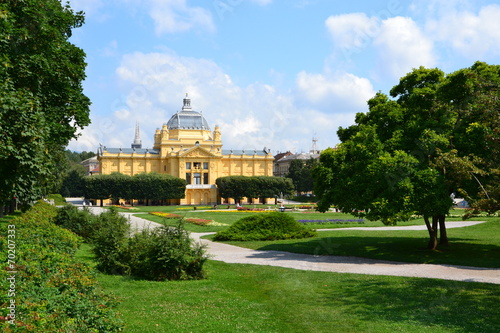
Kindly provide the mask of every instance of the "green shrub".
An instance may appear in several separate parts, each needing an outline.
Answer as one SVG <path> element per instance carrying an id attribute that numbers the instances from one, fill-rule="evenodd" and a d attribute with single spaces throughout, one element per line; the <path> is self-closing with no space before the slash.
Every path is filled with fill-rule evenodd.
<path id="1" fill-rule="evenodd" d="M 295 239 L 313 237 L 317 234 L 315 231 L 305 227 L 298 222 L 291 216 L 285 213 L 273 212 L 274 213 L 257 214 L 250 216 L 241 219 L 225 230 L 219 232 L 215 235 L 214 240 L 219 241 L 228 241 L 226 240 L 239 241 L 268 240 Z"/>
<path id="2" fill-rule="evenodd" d="M 207 259 L 204 251 L 204 247 L 199 244 L 194 244 L 188 233 L 184 228 L 181 222 L 175 227 L 170 227 L 164 226 L 153 229 L 146 229 L 141 232 L 136 234 L 130 239 L 127 247 L 122 257 L 127 261 L 126 264 L 130 269 L 130 274 L 134 276 L 151 280 L 176 280 L 199 279 L 204 277 L 203 265 Z"/>
<path id="3" fill-rule="evenodd" d="M 60 194 L 50 194 L 45 197 L 49 200 L 53 200 L 55 205 L 58 206 L 65 205 L 66 203 L 66 201 L 64 197 Z"/>
<path id="4" fill-rule="evenodd" d="M 102 272 L 110 274 L 130 274 L 130 269 L 123 261 L 123 254 L 127 245 L 130 234 L 130 225 L 128 220 L 117 212 L 116 208 L 113 207 L 106 212 L 100 214 L 97 218 L 95 225 L 93 240 L 93 251 L 96 257 L 97 264 L 96 268 Z"/>
<path id="5" fill-rule="evenodd" d="M 3 256 L 14 254 L 12 263 L 7 263 L 6 269 L 0 270 L 1 290 L 8 290 L 13 286 L 7 278 L 15 276 L 14 295 L 10 295 L 6 292 L 0 294 L 0 317 L 6 317 L 10 312 L 8 305 L 15 300 L 15 319 L 12 324 L 4 320 L 0 321 L 2 332 L 120 332 L 123 326 L 114 309 L 116 303 L 115 299 L 103 293 L 98 284 L 91 267 L 75 260 L 73 255 L 80 242 L 80 238 L 73 233 L 50 222 L 57 214 L 57 208 L 43 202 L 39 202 L 24 214 L 9 222 L 8 230 L 15 230 L 15 233 L 8 233 L 4 226 L 0 234 L 0 248 Z M 15 252 L 6 252 L 12 243 L 15 240 Z M 4 236 L 15 234 L 14 240 Z"/>
<path id="6" fill-rule="evenodd" d="M 97 222 L 97 217 L 88 210 L 88 208 L 78 209 L 78 207 L 71 205 L 66 205 L 58 209 L 58 213 L 52 221 L 57 225 L 72 231 L 83 238 L 87 241 L 91 241 L 95 233 L 96 226 Z"/>

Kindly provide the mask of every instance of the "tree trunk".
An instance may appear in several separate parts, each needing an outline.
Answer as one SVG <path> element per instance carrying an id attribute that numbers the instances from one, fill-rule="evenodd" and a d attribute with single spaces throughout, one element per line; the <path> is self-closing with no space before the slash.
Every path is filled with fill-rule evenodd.
<path id="1" fill-rule="evenodd" d="M 0 218 L 3 218 L 4 216 L 4 211 L 5 207 L 2 203 L 2 205 L 0 205 Z"/>
<path id="2" fill-rule="evenodd" d="M 438 221 L 437 217 L 433 216 L 432 219 L 432 226 L 431 224 L 428 217 L 424 215 L 424 220 L 426 224 L 429 233 L 429 237 L 430 237 L 428 245 L 428 249 L 435 250 L 437 246 L 438 242 L 437 241 L 437 233 Z"/>
<path id="3" fill-rule="evenodd" d="M 440 237 L 439 244 L 445 246 L 449 246 L 446 227 L 445 222 L 446 217 L 445 215 L 441 215 L 440 217 L 439 215 L 439 221 Z"/>

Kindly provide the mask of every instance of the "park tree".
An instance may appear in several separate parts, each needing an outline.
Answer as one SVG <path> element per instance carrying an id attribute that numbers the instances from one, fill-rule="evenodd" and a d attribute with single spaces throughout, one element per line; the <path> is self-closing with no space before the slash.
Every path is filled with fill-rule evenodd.
<path id="1" fill-rule="evenodd" d="M 156 173 L 143 173 L 132 176 L 130 176 L 115 172 L 111 174 L 90 176 L 84 178 L 85 192 L 86 199 L 97 199 L 101 200 L 100 205 L 102 206 L 103 200 L 110 199 L 116 204 L 120 199 L 131 200 L 135 199 L 145 201 L 148 205 L 150 200 L 155 201 L 184 198 L 185 194 L 186 180 L 169 175 Z"/>
<path id="2" fill-rule="evenodd" d="M 294 189 L 292 181 L 288 178 L 269 176 L 227 176 L 216 179 L 216 184 L 218 188 L 219 196 L 226 199 L 227 201 L 231 198 L 235 199 L 236 202 L 240 202 L 245 197 L 250 199 L 253 198 L 260 198 L 262 202 L 266 198 L 276 197 L 283 195 L 291 195 Z"/>
<path id="3" fill-rule="evenodd" d="M 369 112 L 357 114 L 354 125 L 337 130 L 341 142 L 336 149 L 327 149 L 321 154 L 320 164 L 313 172 L 315 180 L 315 193 L 319 198 L 318 209 L 325 212 L 332 204 L 344 211 L 373 220 L 379 220 L 388 225 L 407 220 L 414 214 L 423 215 L 429 234 L 429 249 L 435 249 L 438 244 L 438 230 L 440 244 L 448 246 L 445 219 L 453 203 L 450 197 L 451 193 L 461 193 L 473 202 L 483 200 L 486 193 L 497 193 L 499 172 L 500 67 L 478 62 L 471 67 L 446 75 L 438 69 L 419 68 L 406 75 L 390 92 L 390 97 L 380 92 L 368 101 Z"/>
<path id="4" fill-rule="evenodd" d="M 310 158 L 307 160 L 296 159 L 291 161 L 286 177 L 292 179 L 293 184 L 296 192 L 300 194 L 307 192 L 313 191 L 314 187 L 314 184 L 312 176 L 312 171 L 317 164 L 317 160 L 313 158 Z"/>
<path id="5" fill-rule="evenodd" d="M 82 83 L 85 77 L 85 53 L 69 41 L 73 29 L 80 27 L 84 22 L 83 14 L 74 12 L 68 5 L 64 5 L 58 0 L 5 0 L 0 2 L 0 172 L 0 206 L 6 205 L 14 196 L 23 203 L 32 202 L 53 189 L 51 185 L 59 179 L 63 167 L 64 149 L 72 138 L 76 138 L 76 130 L 90 124 L 89 113 L 90 100 L 83 94 Z"/>

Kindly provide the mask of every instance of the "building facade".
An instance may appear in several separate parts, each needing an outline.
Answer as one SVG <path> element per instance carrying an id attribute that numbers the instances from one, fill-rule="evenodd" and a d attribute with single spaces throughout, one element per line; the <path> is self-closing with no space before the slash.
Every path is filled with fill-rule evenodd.
<path id="1" fill-rule="evenodd" d="M 215 182 L 220 177 L 240 175 L 245 176 L 273 176 L 273 157 L 269 150 L 265 148 L 261 150 L 224 150 L 220 130 L 217 125 L 212 132 L 202 113 L 191 109 L 191 100 L 186 96 L 183 101 L 182 111 L 175 113 L 165 125 L 154 134 L 154 145 L 151 149 L 137 148 L 140 142 L 138 126 L 136 129 L 136 134 L 132 148 L 109 148 L 101 146 L 98 152 L 101 174 L 110 174 L 114 172 L 131 175 L 147 172 L 163 173 L 185 179 L 187 183 L 185 198 L 172 203 L 177 204 L 197 205 L 221 203 Z"/>
<path id="2" fill-rule="evenodd" d="M 277 177 L 286 177 L 288 173 L 291 161 L 296 160 L 301 160 L 305 163 L 308 159 L 319 159 L 320 152 L 312 152 L 307 153 L 301 153 L 295 154 L 289 153 L 285 153 L 285 155 L 278 155 L 275 157 L 273 175 Z"/>

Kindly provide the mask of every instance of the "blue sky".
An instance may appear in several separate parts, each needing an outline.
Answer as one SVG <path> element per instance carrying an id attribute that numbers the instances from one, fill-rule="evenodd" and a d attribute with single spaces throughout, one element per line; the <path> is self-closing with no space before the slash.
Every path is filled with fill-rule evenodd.
<path id="1" fill-rule="evenodd" d="M 73 32 L 72 41 L 87 53 L 87 78 L 84 84 L 85 93 L 92 100 L 91 113 L 92 124 L 83 130 L 79 139 L 70 143 L 68 149 L 79 151 L 95 151 L 100 143 L 108 147 L 129 147 L 133 140 L 136 121 L 140 123 L 143 148 L 152 147 L 154 132 L 170 119 L 171 115 L 182 108 L 182 100 L 188 92 L 194 109 L 203 112 L 211 127 L 220 126 L 225 149 L 254 149 L 271 148 L 272 152 L 285 151 L 299 152 L 311 150 L 313 136 L 318 139 L 318 148 L 334 147 L 339 141 L 336 134 L 337 128 L 351 125 L 357 112 L 367 112 L 366 101 L 378 91 L 386 93 L 407 73 L 420 66 L 437 67 L 448 73 L 471 65 L 477 60 L 500 64 L 500 1 L 438 0 L 364 0 L 352 1 L 318 0 L 70 0 L 72 8 L 86 12 L 86 24 Z"/>

